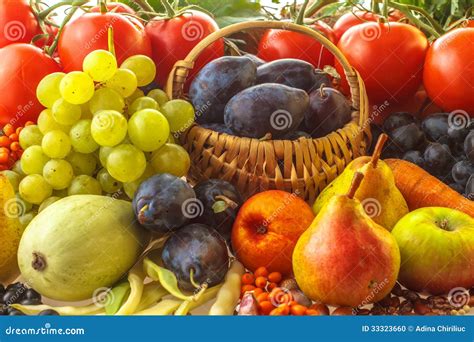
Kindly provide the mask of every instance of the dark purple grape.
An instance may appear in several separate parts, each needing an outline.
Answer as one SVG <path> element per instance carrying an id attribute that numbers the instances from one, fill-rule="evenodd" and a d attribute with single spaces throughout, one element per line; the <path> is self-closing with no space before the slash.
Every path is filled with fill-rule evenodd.
<path id="1" fill-rule="evenodd" d="M 38 316 L 60 316 L 60 315 L 57 311 L 50 309 L 46 309 L 48 310 L 44 310 L 38 313 Z"/>
<path id="2" fill-rule="evenodd" d="M 212 61 L 202 68 L 190 85 L 189 94 L 190 99 L 199 115 L 195 116 L 198 123 L 223 122 L 224 110 L 227 103 L 234 95 L 251 86 L 255 83 L 256 75 L 256 67 L 252 60 L 246 57 L 225 56 Z"/>
<path id="3" fill-rule="evenodd" d="M 304 131 L 301 131 L 297 130 L 299 131 L 295 131 L 282 138 L 284 140 L 297 140 L 300 138 L 312 138 L 310 134 Z"/>
<path id="4" fill-rule="evenodd" d="M 389 135 L 394 144 L 398 147 L 401 151 L 406 152 L 410 150 L 415 150 L 423 144 L 425 140 L 425 136 L 416 123 L 412 123 L 407 125 L 394 129 Z"/>
<path id="5" fill-rule="evenodd" d="M 18 290 L 13 288 L 6 291 L 3 296 L 3 303 L 10 305 L 16 303 L 18 303 L 22 298 L 22 292 L 21 292 Z"/>
<path id="6" fill-rule="evenodd" d="M 463 160 L 458 162 L 453 166 L 452 171 L 452 177 L 456 183 L 460 184 L 463 188 L 466 185 L 468 180 L 473 173 L 474 175 L 474 166 L 471 162 L 466 160 Z"/>
<path id="7" fill-rule="evenodd" d="M 201 125 L 202 127 L 215 131 L 219 133 L 223 133 L 227 134 L 232 135 L 234 134 L 229 128 L 224 125 L 226 124 L 218 123 L 206 123 Z"/>
<path id="8" fill-rule="evenodd" d="M 281 59 L 269 62 L 257 68 L 257 84 L 272 83 L 282 84 L 287 86 L 304 90 L 309 93 L 313 90 L 317 89 L 323 84 L 328 87 L 332 84 L 331 83 L 328 74 L 320 70 L 315 70 L 313 65 L 305 61 L 296 59 L 286 58 L 288 59 Z"/>
<path id="9" fill-rule="evenodd" d="M 8 315 L 8 306 L 4 304 L 0 304 L 0 316 Z"/>
<path id="10" fill-rule="evenodd" d="M 429 140 L 434 142 L 438 142 L 442 144 L 447 144 L 449 141 L 448 132 L 449 126 L 448 119 L 449 113 L 437 113 L 431 115 L 422 121 L 421 128 Z"/>
<path id="11" fill-rule="evenodd" d="M 194 188 L 196 198 L 202 203 L 202 214 L 195 219 L 194 222 L 205 224 L 213 228 L 228 242 L 230 242 L 230 236 L 233 224 L 239 208 L 242 204 L 242 199 L 240 194 L 232 184 L 226 181 L 218 179 L 212 179 L 198 183 Z"/>
<path id="12" fill-rule="evenodd" d="M 471 199 L 469 200 L 474 200 L 474 174 L 473 176 L 472 174 L 467 182 L 466 187 L 464 192 L 467 198 Z"/>
<path id="13" fill-rule="evenodd" d="M 13 308 L 9 308 L 8 311 L 8 315 L 11 316 L 25 316 L 25 314 L 19 310 Z"/>
<path id="14" fill-rule="evenodd" d="M 471 130 L 469 134 L 466 137 L 464 141 L 464 152 L 468 159 L 473 163 L 474 163 L 474 130 Z"/>
<path id="15" fill-rule="evenodd" d="M 389 132 L 393 131 L 395 129 L 415 122 L 415 118 L 410 113 L 406 112 L 394 112 L 384 121 L 383 126 L 384 131 Z"/>
<path id="16" fill-rule="evenodd" d="M 41 304 L 41 299 L 31 299 L 25 298 L 20 301 L 19 300 L 19 304 L 24 305 L 36 305 Z"/>
<path id="17" fill-rule="evenodd" d="M 462 194 L 463 192 L 464 194 L 465 187 L 464 187 L 461 185 L 455 182 L 454 183 L 450 183 L 449 186 L 450 187 L 457 192 Z"/>
<path id="18" fill-rule="evenodd" d="M 180 227 L 187 223 L 192 216 L 191 210 L 195 209 L 196 202 L 194 190 L 182 179 L 169 174 L 160 174 L 153 176 L 141 183 L 133 200 L 133 205 L 134 211 L 139 223 L 146 228 L 154 232 L 167 233 Z"/>
<path id="19" fill-rule="evenodd" d="M 443 144 L 437 143 L 430 143 L 426 148 L 424 152 L 423 157 L 425 161 L 425 166 L 428 172 L 434 175 L 442 176 L 446 176 L 447 172 L 454 161 L 450 151 L 449 146 Z"/>
<path id="20" fill-rule="evenodd" d="M 471 130 L 467 127 L 458 127 L 451 125 L 448 129 L 447 135 L 448 135 L 451 145 L 451 146 L 455 146 L 456 145 L 461 146 L 461 150 L 462 149 L 462 145 L 467 135 L 470 131 Z"/>
<path id="21" fill-rule="evenodd" d="M 278 139 L 295 130 L 301 123 L 308 108 L 309 102 L 309 98 L 306 92 L 300 89 L 292 88 L 284 85 L 272 83 L 267 83 L 248 88 L 234 96 L 228 103 L 225 108 L 225 114 L 224 119 L 226 126 L 230 128 L 237 136 L 261 139 L 270 132 L 272 139 Z"/>
<path id="22" fill-rule="evenodd" d="M 424 166 L 424 161 L 422 153 L 419 151 L 413 150 L 415 151 L 409 151 L 404 154 L 402 158 L 402 159 L 410 162 L 419 166 L 423 168 Z"/>
<path id="23" fill-rule="evenodd" d="M 335 89 L 326 87 L 322 87 L 315 90 L 310 93 L 310 103 L 309 108 L 305 115 L 305 126 L 313 138 L 322 137 L 336 130 L 341 128 L 351 120 L 352 111 L 349 102 L 342 93 Z"/>
<path id="24" fill-rule="evenodd" d="M 35 301 L 41 302 L 41 296 L 38 292 L 31 288 L 30 288 L 26 290 L 25 294 L 25 298 L 30 300 Z"/>
<path id="25" fill-rule="evenodd" d="M 249 58 L 254 64 L 257 68 L 262 65 L 266 63 L 264 60 L 253 54 L 247 53 L 243 56 Z"/>
<path id="26" fill-rule="evenodd" d="M 172 235 L 165 243 L 162 253 L 162 259 L 165 267 L 176 275 L 180 288 L 184 290 L 193 291 L 196 287 L 192 284 L 191 277 L 191 272 L 193 272 L 193 278 L 195 283 L 199 285 L 206 283 L 210 287 L 220 283 L 224 278 L 229 267 L 229 259 L 227 246 L 223 238 L 213 229 L 203 224 L 192 224 L 182 228 Z"/>

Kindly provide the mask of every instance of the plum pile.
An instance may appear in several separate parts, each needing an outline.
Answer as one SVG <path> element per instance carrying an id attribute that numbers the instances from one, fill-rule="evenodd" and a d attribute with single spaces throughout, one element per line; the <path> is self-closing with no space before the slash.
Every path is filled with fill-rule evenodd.
<path id="1" fill-rule="evenodd" d="M 386 146 L 383 152 L 383 158 L 400 158 L 416 164 L 451 187 L 458 192 L 469 198 L 474 192 L 474 121 L 466 115 L 449 113 L 438 113 L 431 115 L 420 121 L 413 115 L 407 112 L 395 112 L 385 120 L 382 127 L 373 126 L 374 140 L 383 131 L 389 135 L 390 141 Z M 453 115 L 458 115 L 457 119 Z"/>
<path id="2" fill-rule="evenodd" d="M 314 67 L 309 63 L 296 59 L 282 59 L 266 63 L 255 56 L 248 54 L 240 57 L 227 56 L 211 61 L 200 71 L 190 86 L 189 96 L 196 110 L 196 121 L 204 127 L 218 132 L 242 137 L 293 140 L 312 137 L 317 138 L 341 128 L 351 120 L 352 109 L 348 101 L 341 92 L 331 87 L 331 80 L 328 74 Z"/>
<path id="3" fill-rule="evenodd" d="M 21 316 L 25 315 L 25 314 L 11 306 L 12 304 L 33 305 L 37 305 L 42 304 L 42 299 L 40 294 L 31 288 L 26 287 L 23 283 L 18 282 L 9 284 L 6 288 L 0 284 L 0 316 L 4 315 L 13 316 Z M 56 311 L 52 310 L 43 310 L 38 315 L 44 316 L 57 315 L 59 314 Z"/>

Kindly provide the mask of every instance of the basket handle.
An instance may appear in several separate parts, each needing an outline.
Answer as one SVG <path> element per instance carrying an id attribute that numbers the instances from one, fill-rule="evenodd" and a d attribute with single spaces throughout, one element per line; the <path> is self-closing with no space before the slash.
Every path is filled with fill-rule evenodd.
<path id="1" fill-rule="evenodd" d="M 189 53 L 184 60 L 177 61 L 173 67 L 168 78 L 165 90 L 169 97 L 173 98 L 181 96 L 188 73 L 194 66 L 195 61 L 203 50 L 216 41 L 227 36 L 240 31 L 251 29 L 281 29 L 299 32 L 310 36 L 314 38 L 318 41 L 334 55 L 340 63 L 344 70 L 351 90 L 351 94 L 354 101 L 354 95 L 359 93 L 359 85 L 357 81 L 357 74 L 346 58 L 334 44 L 322 34 L 314 30 L 307 27 L 289 22 L 273 21 L 252 21 L 233 24 L 210 34 L 197 44 Z"/>

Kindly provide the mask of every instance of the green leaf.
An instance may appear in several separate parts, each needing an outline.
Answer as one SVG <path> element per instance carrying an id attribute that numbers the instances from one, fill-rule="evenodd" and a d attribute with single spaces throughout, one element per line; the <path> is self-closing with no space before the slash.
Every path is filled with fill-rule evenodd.
<path id="1" fill-rule="evenodd" d="M 105 299 L 106 304 L 104 308 L 107 315 L 113 315 L 118 312 L 118 311 L 130 294 L 131 288 L 129 281 L 125 281 L 116 286 L 109 291 Z"/>

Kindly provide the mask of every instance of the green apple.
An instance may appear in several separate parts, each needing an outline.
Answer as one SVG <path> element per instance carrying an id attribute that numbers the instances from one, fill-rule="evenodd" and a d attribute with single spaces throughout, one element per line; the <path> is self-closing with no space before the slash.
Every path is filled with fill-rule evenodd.
<path id="1" fill-rule="evenodd" d="M 404 216 L 395 226 L 392 233 L 397 241 L 401 252 L 401 267 L 398 280 L 407 288 L 418 291 L 425 290 L 433 294 L 439 294 L 446 293 L 456 287 L 463 287 L 468 289 L 474 286 L 474 219 L 468 215 L 460 211 L 452 209 L 439 207 L 429 207 L 418 209 Z"/>

